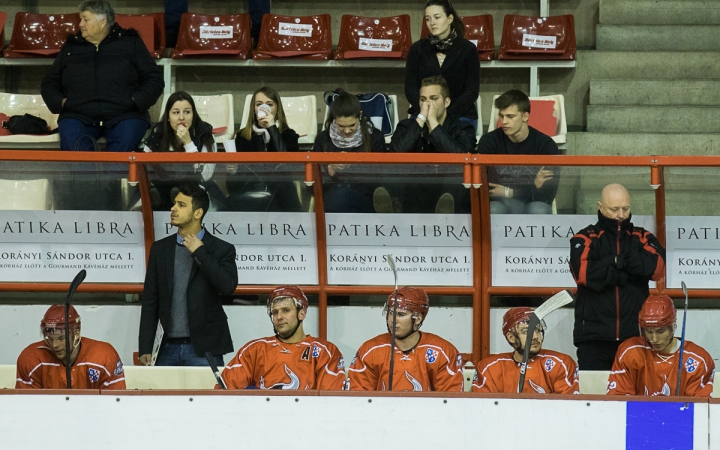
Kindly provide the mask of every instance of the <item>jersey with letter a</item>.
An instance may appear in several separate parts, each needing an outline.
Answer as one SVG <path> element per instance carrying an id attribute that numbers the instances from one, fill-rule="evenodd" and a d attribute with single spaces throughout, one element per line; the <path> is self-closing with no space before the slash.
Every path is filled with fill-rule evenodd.
<path id="1" fill-rule="evenodd" d="M 419 342 L 411 351 L 405 352 L 396 348 L 393 375 L 392 391 L 437 391 L 462 392 L 463 386 L 462 357 L 452 344 L 436 335 L 422 332 Z M 364 343 L 358 351 L 349 369 L 347 390 L 372 390 L 383 391 L 388 390 L 391 336 L 387 333 L 378 336 Z"/>
<path id="2" fill-rule="evenodd" d="M 617 352 L 608 381 L 608 395 L 619 395 L 672 396 L 676 393 L 679 354 L 679 348 L 671 354 L 664 354 L 653 351 L 652 347 L 648 344 L 643 336 L 628 339 L 621 344 Z M 710 397 L 712 393 L 715 365 L 711 356 L 701 347 L 689 341 L 685 341 L 682 370 L 680 395 L 687 396 Z"/>
<path id="3" fill-rule="evenodd" d="M 274 336 L 251 341 L 243 346 L 223 370 L 222 377 L 229 389 L 243 389 L 249 387 L 264 389 L 307 390 L 313 389 L 322 390 L 342 390 L 345 377 L 344 360 L 338 348 L 328 341 L 307 335 L 302 341 L 292 344 L 283 343 Z"/>
<path id="4" fill-rule="evenodd" d="M 115 349 L 108 343 L 83 337 L 80 344 L 80 350 L 77 358 L 71 369 L 72 389 L 100 389 L 117 390 L 126 388 L 123 365 L 119 356 Z M 30 345 L 23 350 L 17 359 L 17 368 L 16 389 L 67 389 L 65 366 L 54 354 L 43 340 Z"/>
<path id="5" fill-rule="evenodd" d="M 565 354 L 550 350 L 542 350 L 538 355 L 528 361 L 523 389 L 523 393 L 556 394 L 579 394 L 579 387 L 577 365 L 571 357 Z M 494 393 L 517 393 L 520 376 L 520 364 L 513 360 L 513 353 L 505 353 L 487 357 L 478 363 L 472 387 L 473 392 Z"/>

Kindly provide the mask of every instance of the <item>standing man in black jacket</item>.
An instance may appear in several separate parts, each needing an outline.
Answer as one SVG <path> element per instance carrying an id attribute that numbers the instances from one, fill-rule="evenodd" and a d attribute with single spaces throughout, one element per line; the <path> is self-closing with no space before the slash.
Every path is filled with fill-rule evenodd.
<path id="1" fill-rule="evenodd" d="M 475 130 L 470 123 L 448 113 L 447 109 L 451 103 L 448 86 L 444 78 L 439 75 L 422 79 L 420 90 L 420 113 L 415 116 L 399 122 L 393 135 L 390 145 L 391 151 L 405 153 L 468 153 L 473 150 L 475 143 Z M 436 213 L 454 213 L 454 199 L 450 192 L 440 193 L 445 188 L 439 184 L 409 185 L 407 190 L 413 190 L 412 197 L 424 204 L 429 200 L 436 205 Z M 373 201 L 377 212 L 392 212 L 390 195 L 386 188 L 382 187 L 375 190 Z M 428 212 L 421 205 L 418 211 L 405 211 L 408 212 Z"/>
<path id="2" fill-rule="evenodd" d="M 171 212 L 171 225 L 178 227 L 178 233 L 155 242 L 151 248 L 143 293 L 139 337 L 139 348 L 140 360 L 143 365 L 150 365 L 158 319 L 165 331 L 156 366 L 206 366 L 205 352 L 210 352 L 219 366 L 224 365 L 222 355 L 234 350 L 225 313 L 219 295 L 229 295 L 235 290 L 238 281 L 235 247 L 211 235 L 202 225 L 202 220 L 209 207 L 209 197 L 203 188 L 196 183 L 186 183 L 171 193 L 174 203 Z"/>
<path id="3" fill-rule="evenodd" d="M 619 184 L 609 184 L 603 189 L 598 206 L 598 222 L 578 232 L 570 241 L 570 268 L 577 285 L 574 332 L 574 343 L 577 348 L 579 370 L 611 370 L 617 349 L 624 340 L 639 335 L 638 316 L 643 303 L 649 295 L 649 280 L 656 281 L 664 277 L 665 261 L 665 250 L 653 234 L 631 223 L 630 196 L 625 187 Z"/>

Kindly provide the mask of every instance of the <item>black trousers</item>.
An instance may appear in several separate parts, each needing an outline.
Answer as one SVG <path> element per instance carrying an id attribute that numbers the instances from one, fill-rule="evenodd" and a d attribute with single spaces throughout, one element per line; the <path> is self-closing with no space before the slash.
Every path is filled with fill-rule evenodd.
<path id="1" fill-rule="evenodd" d="M 590 370 L 607 371 L 611 370 L 617 350 L 622 341 L 591 340 L 576 343 L 577 351 L 577 358 L 579 370 Z"/>

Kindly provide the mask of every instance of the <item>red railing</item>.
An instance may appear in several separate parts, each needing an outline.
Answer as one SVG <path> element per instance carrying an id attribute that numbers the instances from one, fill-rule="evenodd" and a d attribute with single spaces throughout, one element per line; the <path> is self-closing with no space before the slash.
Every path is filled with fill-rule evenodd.
<path id="1" fill-rule="evenodd" d="M 665 209 L 665 185 L 662 171 L 666 167 L 720 167 L 720 156 L 539 156 L 523 155 L 521 160 L 515 156 L 464 154 L 326 153 L 132 153 L 61 152 L 56 151 L 15 151 L 1 150 L 0 161 L 87 162 L 128 164 L 128 178 L 130 182 L 139 182 L 145 231 L 146 257 L 154 240 L 153 214 L 151 208 L 145 164 L 235 163 L 281 163 L 305 165 L 305 183 L 314 185 L 318 267 L 318 285 L 301 286 L 306 293 L 319 294 L 319 337 L 327 338 L 327 296 L 335 294 L 388 294 L 388 288 L 381 286 L 328 286 L 325 217 L 319 164 L 343 163 L 351 164 L 430 164 L 463 166 L 463 184 L 470 187 L 472 227 L 473 283 L 472 287 L 447 287 L 443 286 L 423 287 L 429 294 L 448 295 L 471 295 L 473 299 L 472 354 L 463 356 L 476 361 L 489 354 L 490 334 L 489 325 L 490 295 L 531 295 L 548 296 L 560 291 L 564 287 L 513 287 L 492 285 L 491 234 L 489 207 L 490 200 L 482 166 L 505 165 L 549 166 L 593 166 L 648 167 L 650 171 L 649 183 L 655 190 L 656 237 L 666 246 Z M 0 283 L 0 291 L 63 292 L 69 287 L 67 283 Z M 113 292 L 142 293 L 142 283 L 85 283 L 78 290 L 82 292 Z M 237 287 L 236 293 L 269 293 L 275 286 L 263 285 L 243 285 Z M 657 291 L 673 296 L 681 296 L 680 289 L 666 289 L 664 278 L 657 283 Z M 692 290 L 692 297 L 707 298 L 719 296 L 717 290 Z"/>

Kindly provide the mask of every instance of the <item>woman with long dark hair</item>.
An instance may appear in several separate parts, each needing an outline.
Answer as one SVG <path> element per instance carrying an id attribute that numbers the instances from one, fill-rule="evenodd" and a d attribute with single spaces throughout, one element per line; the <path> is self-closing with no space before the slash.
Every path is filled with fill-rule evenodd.
<path id="1" fill-rule="evenodd" d="M 477 129 L 477 113 L 475 104 L 479 93 L 480 64 L 476 45 L 464 38 L 464 26 L 460 17 L 449 0 L 427 0 L 424 19 L 429 32 L 427 37 L 416 42 L 411 46 L 406 63 L 405 94 L 410 106 L 409 114 L 416 116 L 419 112 L 419 92 L 422 79 L 440 75 L 446 80 L 449 87 L 451 103 L 448 109 L 448 113 L 471 123 Z"/>
<path id="2" fill-rule="evenodd" d="M 385 142 L 383 133 L 374 127 L 369 118 L 362 113 L 360 102 L 356 96 L 346 92 L 341 92 L 332 102 L 328 118 L 325 123 L 325 128 L 317 137 L 312 151 L 321 152 L 385 152 Z M 351 184 L 343 177 L 343 171 L 347 170 L 348 165 L 342 164 L 329 164 L 326 169 L 331 181 L 324 184 L 325 188 L 324 194 L 325 210 L 329 212 L 356 212 L 360 213 L 373 212 L 372 195 L 374 187 L 355 183 Z"/>
<path id="3" fill-rule="evenodd" d="M 253 93 L 245 127 L 238 132 L 234 140 L 225 144 L 225 152 L 286 152 L 299 151 L 298 134 L 289 126 L 284 112 L 280 95 L 273 89 L 266 86 L 258 89 Z M 228 193 L 228 209 L 235 211 L 276 211 L 293 212 L 302 210 L 299 196 L 302 192 L 297 190 L 294 181 L 268 181 L 268 177 L 274 175 L 278 170 L 286 171 L 288 165 L 275 165 L 272 173 L 258 171 L 256 166 L 250 165 L 244 166 L 228 165 L 228 176 L 226 185 Z"/>

